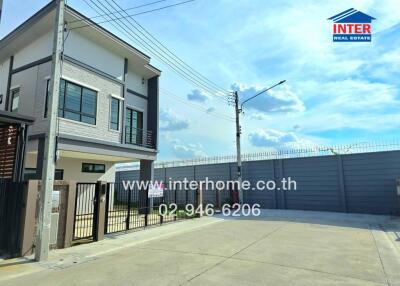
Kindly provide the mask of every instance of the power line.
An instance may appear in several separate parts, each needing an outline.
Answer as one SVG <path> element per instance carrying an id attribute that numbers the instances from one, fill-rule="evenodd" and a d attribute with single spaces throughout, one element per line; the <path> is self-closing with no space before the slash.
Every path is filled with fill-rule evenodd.
<path id="1" fill-rule="evenodd" d="M 169 0 L 158 0 L 160 1 L 156 1 L 141 5 L 140 5 L 125 9 L 125 11 L 133 10 L 136 9 L 152 5 L 167 1 Z M 100 15 L 99 15 L 91 17 L 87 17 L 87 19 L 82 19 L 71 21 L 69 21 L 70 25 L 72 23 L 80 22 L 84 21 L 88 19 L 92 20 L 97 18 L 107 16 L 107 14 L 102 14 Z M 122 11 L 116 11 L 118 12 L 116 12 L 110 14 L 115 14 Z"/>
<path id="2" fill-rule="evenodd" d="M 234 118 L 229 116 L 229 115 L 224 114 L 213 111 L 209 111 L 209 109 L 205 107 L 198 104 L 192 103 L 190 103 L 186 101 L 181 97 L 172 92 L 165 89 L 166 88 L 161 88 L 161 91 L 166 94 L 166 95 L 171 96 L 177 99 L 183 103 L 199 110 L 204 111 L 208 114 L 217 114 L 226 118 L 226 119 L 230 119 L 233 120 Z"/>
<path id="3" fill-rule="evenodd" d="M 187 102 L 183 99 L 170 91 L 166 90 L 163 88 L 161 88 L 161 92 L 168 96 L 172 97 L 173 99 L 178 101 L 194 109 L 204 112 L 208 115 L 212 116 L 225 120 L 232 122 L 234 122 L 234 118 L 231 117 L 225 114 L 220 113 L 213 111 L 208 111 L 207 108 L 204 107 L 199 105 Z"/>
<path id="4" fill-rule="evenodd" d="M 189 74 L 175 63 L 173 60 L 167 58 L 162 54 L 161 54 L 152 46 L 145 40 L 136 33 L 130 29 L 128 25 L 121 21 L 121 23 L 118 22 L 114 23 L 109 23 L 118 30 L 125 34 L 130 38 L 137 42 L 141 46 L 145 49 L 154 53 L 156 57 L 166 64 L 172 69 L 193 84 L 206 91 L 212 95 L 215 96 L 216 91 L 211 88 L 203 83 L 197 78 L 194 76 Z M 95 1 L 90 0 L 96 7 L 106 14 L 109 19 L 113 19 L 112 18 L 109 13 L 105 13 L 106 11 L 94 2 Z M 89 7 L 93 9 L 97 13 L 99 11 L 95 8 L 85 0 L 84 0 Z M 106 6 L 107 12 L 111 12 Z M 98 3 L 103 7 L 105 6 L 101 3 Z M 137 28 L 133 26 L 134 29 L 138 30 Z M 125 27 L 120 24 L 122 23 Z M 117 23 L 118 27 L 115 25 Z"/>
<path id="5" fill-rule="evenodd" d="M 225 90 L 221 89 L 212 82 L 193 69 L 174 54 L 163 45 L 152 35 L 139 24 L 134 18 L 130 17 L 130 19 L 134 21 L 141 29 L 137 28 L 128 18 L 128 22 L 132 28 L 133 28 L 149 41 L 158 51 L 169 58 L 181 68 L 185 70 L 185 74 L 193 78 L 193 77 L 197 79 L 197 82 L 200 82 L 201 85 L 207 87 L 207 89 L 212 91 L 211 94 L 216 93 L 220 95 L 219 93 L 225 94 Z M 115 9 L 109 2 L 108 0 L 105 0 L 109 6 L 113 9 Z M 123 8 L 117 4 L 114 0 L 112 0 L 114 4 L 121 9 Z M 205 78 L 206 80 L 202 79 Z"/>
<path id="6" fill-rule="evenodd" d="M 118 18 L 110 20 L 107 20 L 95 23 L 88 24 L 76 27 L 71 28 L 71 30 L 76 29 L 78 29 L 88 27 L 110 22 L 116 21 L 130 17 L 140 15 L 149 13 L 165 9 L 176 6 L 185 4 L 191 2 L 196 1 L 194 0 L 189 0 L 181 2 L 180 2 L 166 6 L 161 7 L 150 10 L 145 11 L 130 15 L 123 17 Z M 114 13 L 106 13 L 103 15 L 98 15 L 96 16 L 100 17 L 108 16 Z M 115 12 L 114 14 L 117 13 L 119 12 Z M 83 21 L 86 20 L 88 19 L 84 19 Z"/>
<path id="7" fill-rule="evenodd" d="M 219 90 L 224 93 L 228 93 L 228 91 L 210 80 L 198 72 L 196 71 L 185 62 L 179 57 L 169 49 L 146 29 L 137 21 L 132 17 L 130 17 L 131 20 L 142 29 L 145 33 L 145 34 L 149 35 L 151 39 L 152 39 L 159 45 L 164 49 L 164 53 L 166 50 L 167 54 L 169 54 L 184 66 L 188 68 L 191 71 L 196 74 L 206 82 L 213 86 L 218 90 Z M 127 16 L 128 14 L 125 9 L 125 11 L 123 9 L 115 0 L 111 0 L 118 8 L 125 12 Z M 106 0 L 107 4 L 109 2 Z"/>
<path id="8" fill-rule="evenodd" d="M 176 72 L 186 79 L 200 88 L 208 91 L 212 96 L 216 92 L 203 84 L 196 78 L 190 75 L 185 71 L 180 68 L 176 63 L 165 57 L 165 55 L 159 52 L 151 45 L 139 35 L 131 29 L 126 23 L 122 22 L 116 22 L 117 25 L 124 30 L 125 34 L 128 34 L 128 38 L 129 37 L 135 41 L 146 50 L 153 54 L 160 60 L 166 64 Z M 94 5 L 104 13 L 106 11 L 102 8 L 103 6 L 107 11 L 112 12 L 99 1 L 98 5 L 93 1 L 95 0 L 90 0 Z M 132 27 L 136 30 L 139 30 L 135 27 Z M 122 23 L 125 27 L 121 26 Z M 112 16 L 106 16 L 110 18 Z M 94 8 L 91 6 L 92 10 Z M 87 4 L 86 0 L 84 0 Z"/>
<path id="9" fill-rule="evenodd" d="M 206 84 L 212 87 L 215 91 L 220 92 L 224 94 L 228 92 L 207 78 L 202 75 L 187 64 L 180 58 L 170 50 L 157 39 L 141 25 L 132 17 L 130 18 L 135 24 L 141 28 L 141 30 L 136 27 L 132 22 L 128 20 L 129 24 L 145 37 L 148 40 L 161 51 L 179 63 L 184 68 L 188 69 L 189 73 L 199 78 Z M 111 0 L 119 9 L 123 8 L 117 4 L 115 0 Z M 104 0 L 114 9 L 115 9 L 109 2 L 108 0 Z"/>

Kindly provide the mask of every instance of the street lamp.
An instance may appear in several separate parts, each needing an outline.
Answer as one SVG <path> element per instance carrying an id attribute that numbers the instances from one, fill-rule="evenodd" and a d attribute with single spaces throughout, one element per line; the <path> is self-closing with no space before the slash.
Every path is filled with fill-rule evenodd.
<path id="1" fill-rule="evenodd" d="M 241 138 L 240 113 L 242 113 L 243 107 L 244 104 L 262 94 L 272 89 L 277 86 L 282 84 L 286 82 L 286 80 L 283 80 L 278 83 L 272 86 L 261 91 L 253 96 L 252 96 L 247 99 L 240 104 L 239 99 L 239 96 L 237 91 L 234 92 L 235 107 L 236 127 L 236 136 L 237 158 L 237 172 L 238 190 L 239 202 L 242 206 L 243 202 L 243 193 L 241 188 L 242 182 L 242 175 L 241 148 L 241 141 L 240 143 Z"/>

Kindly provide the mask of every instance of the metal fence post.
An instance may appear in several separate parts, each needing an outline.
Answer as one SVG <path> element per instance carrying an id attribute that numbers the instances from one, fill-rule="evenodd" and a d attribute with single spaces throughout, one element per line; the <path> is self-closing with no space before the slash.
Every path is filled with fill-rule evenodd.
<path id="1" fill-rule="evenodd" d="M 287 208 L 286 201 L 286 191 L 281 187 L 282 204 L 282 208 L 285 209 Z M 280 171 L 280 175 L 281 181 L 284 177 L 284 166 L 283 162 L 285 162 L 281 159 L 279 161 Z"/>
<path id="2" fill-rule="evenodd" d="M 106 235 L 108 232 L 108 225 L 109 211 L 110 193 L 111 187 L 111 183 L 107 183 L 106 196 L 105 214 L 104 232 Z M 115 192 L 115 184 L 117 183 L 114 183 L 114 194 Z"/>
<path id="3" fill-rule="evenodd" d="M 130 216 L 131 210 L 132 194 L 132 189 L 130 188 L 128 188 L 128 194 L 127 211 L 127 217 L 125 221 L 126 223 L 126 230 L 129 230 L 130 228 Z"/>
<path id="4" fill-rule="evenodd" d="M 148 190 L 148 188 L 144 191 L 146 192 L 145 197 L 145 227 L 149 226 L 148 225 L 148 221 L 149 205 Z"/>
<path id="5" fill-rule="evenodd" d="M 102 240 L 104 238 L 105 210 L 105 204 L 106 186 L 107 186 L 106 182 L 99 181 L 96 183 L 95 192 L 94 204 L 93 225 L 93 240 L 96 241 Z"/>
<path id="6" fill-rule="evenodd" d="M 337 156 L 338 169 L 338 173 L 339 187 L 340 195 L 342 206 L 342 211 L 347 213 L 348 211 L 347 198 L 345 185 L 344 174 L 342 156 L 340 155 Z"/>
<path id="7" fill-rule="evenodd" d="M 203 193 L 202 184 L 199 184 L 199 186 L 196 192 L 196 205 L 197 205 L 196 209 L 198 209 L 200 205 L 201 206 L 200 209 L 201 210 L 199 214 L 199 217 L 202 217 L 203 215 L 203 206 L 202 208 L 203 202 Z"/>
<path id="8" fill-rule="evenodd" d="M 174 203 L 179 207 L 177 199 L 177 191 L 175 188 L 174 193 Z M 176 221 L 177 220 L 177 216 L 175 212 L 174 220 Z"/>
<path id="9" fill-rule="evenodd" d="M 275 164 L 276 160 L 271 160 L 271 164 L 272 172 L 273 179 L 275 183 L 275 185 L 277 185 L 277 181 L 275 169 Z M 275 188 L 272 192 L 273 196 L 273 204 L 275 209 L 278 209 L 277 195 L 277 191 Z"/>

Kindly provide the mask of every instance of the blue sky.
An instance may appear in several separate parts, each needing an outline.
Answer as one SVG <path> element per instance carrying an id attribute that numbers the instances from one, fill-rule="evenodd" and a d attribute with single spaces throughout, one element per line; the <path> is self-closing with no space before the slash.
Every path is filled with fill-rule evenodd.
<path id="1" fill-rule="evenodd" d="M 245 153 L 284 148 L 300 148 L 309 146 L 339 144 L 362 141 L 372 141 L 396 138 L 400 125 L 400 16 L 399 1 L 370 0 L 346 1 L 324 1 L 208 0 L 197 0 L 188 4 L 136 17 L 138 21 L 164 44 L 197 70 L 224 88 L 239 90 L 241 97 L 245 99 L 261 89 L 284 79 L 287 83 L 260 97 L 247 105 L 242 120 L 243 130 L 242 148 Z M 161 138 L 159 159 L 164 160 L 202 156 L 235 154 L 234 122 L 230 120 L 234 115 L 232 107 L 206 93 L 199 91 L 176 75 L 166 66 L 154 59 L 153 64 L 163 70 L 161 81 Z M 332 23 L 326 19 L 349 8 L 355 8 L 376 18 L 372 25 L 373 38 L 372 43 L 332 43 Z M 48 1 L 5 0 L 0 33 L 1 38 L 48 2 Z M 68 4 L 90 17 L 97 14 L 81 0 L 69 0 Z M 134 1 L 119 0 L 120 5 L 127 8 L 152 1 L 148 0 Z M 105 24 L 106 27 L 118 34 L 112 27 Z M 178 0 L 168 0 L 172 4 Z"/>

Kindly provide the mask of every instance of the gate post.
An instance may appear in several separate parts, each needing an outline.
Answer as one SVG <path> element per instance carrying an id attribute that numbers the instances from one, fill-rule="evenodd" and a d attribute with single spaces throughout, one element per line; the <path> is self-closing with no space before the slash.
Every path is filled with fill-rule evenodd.
<path id="1" fill-rule="evenodd" d="M 96 184 L 95 194 L 95 198 L 93 222 L 93 240 L 95 241 L 99 241 L 103 239 L 104 238 L 105 220 L 105 212 L 106 192 L 107 182 L 102 181 L 98 181 Z"/>
<path id="2" fill-rule="evenodd" d="M 35 226 L 35 217 L 36 207 L 38 195 L 38 180 L 30 180 L 24 188 L 23 201 L 23 208 L 21 216 L 21 224 L 20 255 L 24 256 L 32 254 L 34 250 Z"/>
<path id="3" fill-rule="evenodd" d="M 154 161 L 148 160 L 140 160 L 140 165 L 139 178 L 140 182 L 145 182 L 152 183 L 154 179 Z M 140 215 L 144 215 L 145 222 L 145 226 L 149 225 L 148 224 L 148 214 L 150 213 L 149 208 L 149 201 L 148 194 L 149 188 L 148 190 L 149 185 L 146 186 L 148 187 L 143 189 L 139 188 L 139 205 L 138 212 Z"/>
<path id="4" fill-rule="evenodd" d="M 65 234 L 63 247 L 66 248 L 71 247 L 73 239 L 74 233 L 75 208 L 75 205 L 77 193 L 76 181 L 69 181 L 67 200 L 66 207 L 66 213 L 65 230 Z"/>
<path id="5" fill-rule="evenodd" d="M 345 183 L 343 165 L 342 156 L 340 155 L 337 156 L 338 172 L 338 176 L 340 191 L 340 198 L 342 205 L 342 211 L 347 213 L 348 211 L 347 199 Z"/>
<path id="6" fill-rule="evenodd" d="M 106 196 L 105 213 L 104 233 L 105 234 L 109 233 L 108 232 L 108 228 L 109 212 L 110 199 L 111 187 L 111 183 L 107 183 Z M 114 195 L 115 193 L 115 187 L 116 182 L 114 185 Z"/>
<path id="7" fill-rule="evenodd" d="M 203 215 L 203 191 L 202 184 L 200 183 L 196 192 L 196 200 L 197 208 L 196 208 L 197 210 L 199 206 L 201 206 L 200 209 L 199 217 L 202 217 Z"/>

